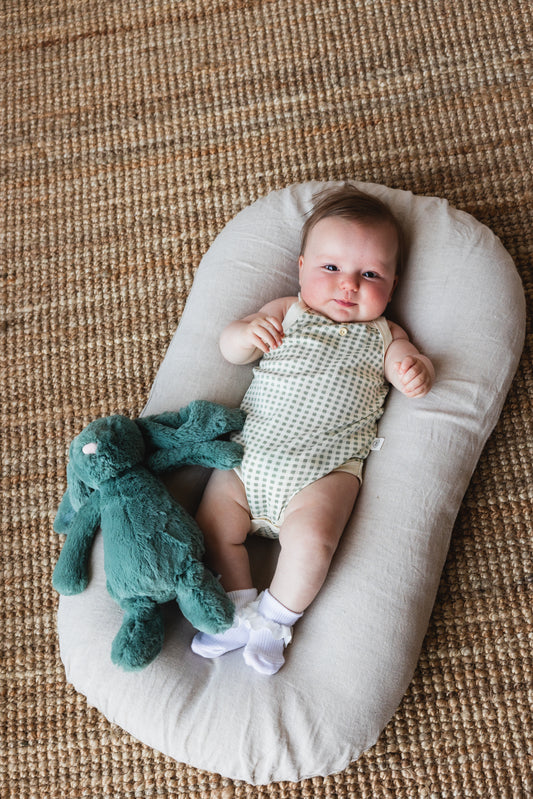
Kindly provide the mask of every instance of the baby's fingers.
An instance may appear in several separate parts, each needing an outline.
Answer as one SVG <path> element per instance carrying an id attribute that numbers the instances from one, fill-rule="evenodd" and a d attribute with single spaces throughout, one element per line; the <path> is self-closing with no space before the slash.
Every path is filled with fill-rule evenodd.
<path id="1" fill-rule="evenodd" d="M 405 376 L 409 369 L 410 369 L 417 364 L 417 360 L 412 356 L 405 356 L 401 362 L 399 361 L 395 363 L 395 367 L 397 371 L 400 376 Z"/>
<path id="2" fill-rule="evenodd" d="M 396 364 L 397 370 L 401 378 L 401 389 L 404 394 L 409 397 L 415 397 L 424 396 L 429 390 L 429 376 L 423 364 L 409 356 L 400 363 Z"/>
<path id="3" fill-rule="evenodd" d="M 410 398 L 413 398 L 425 396 L 429 390 L 429 386 L 422 375 L 416 379 L 412 381 L 406 386 L 404 388 L 403 393 Z"/>
<path id="4" fill-rule="evenodd" d="M 250 323 L 250 327 L 254 343 L 262 352 L 266 353 L 273 349 L 275 349 L 281 344 L 283 337 L 283 329 L 281 324 L 277 318 L 273 317 L 267 317 L 265 318 L 257 318 Z"/>

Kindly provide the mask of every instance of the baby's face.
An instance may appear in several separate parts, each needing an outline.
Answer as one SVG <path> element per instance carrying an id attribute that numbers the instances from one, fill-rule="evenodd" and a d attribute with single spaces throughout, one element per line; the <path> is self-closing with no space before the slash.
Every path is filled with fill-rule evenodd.
<path id="1" fill-rule="evenodd" d="M 373 320 L 383 314 L 390 299 L 396 283 L 396 264 L 398 245 L 396 230 L 389 222 L 363 223 L 332 216 L 321 220 L 310 230 L 304 252 L 299 259 L 301 297 L 310 308 L 337 322 L 365 322 Z"/>

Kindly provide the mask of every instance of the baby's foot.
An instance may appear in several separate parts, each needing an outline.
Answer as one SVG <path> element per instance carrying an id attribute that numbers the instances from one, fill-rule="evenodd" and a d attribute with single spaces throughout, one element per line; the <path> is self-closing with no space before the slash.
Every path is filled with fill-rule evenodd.
<path id="1" fill-rule="evenodd" d="M 285 646 L 292 640 L 292 626 L 303 614 L 295 613 L 278 602 L 269 592 L 265 591 L 258 604 L 257 611 L 254 618 L 249 619 L 250 628 L 248 641 L 243 652 L 243 657 L 246 663 L 260 673 L 267 675 L 273 675 L 282 667 L 285 661 L 283 653 Z"/>
<path id="2" fill-rule="evenodd" d="M 194 653 L 206 658 L 215 658 L 246 645 L 248 641 L 250 630 L 248 625 L 240 618 L 238 611 L 257 597 L 257 590 L 254 588 L 228 592 L 228 595 L 235 604 L 236 612 L 234 624 L 224 632 L 215 634 L 199 632 L 195 635 L 191 643 L 191 648 Z"/>
<path id="3" fill-rule="evenodd" d="M 275 638 L 273 634 L 266 628 L 261 630 L 250 630 L 250 635 L 243 653 L 243 657 L 246 663 L 258 672 L 267 675 L 273 675 L 282 667 L 285 661 L 283 651 L 286 644 L 284 638 Z"/>
<path id="4" fill-rule="evenodd" d="M 199 632 L 195 635 L 191 643 L 191 648 L 194 653 L 205 658 L 215 658 L 234 650 L 245 646 L 248 640 L 249 628 L 243 624 L 241 620 L 237 618 L 232 627 L 222 633 L 210 634 Z"/>

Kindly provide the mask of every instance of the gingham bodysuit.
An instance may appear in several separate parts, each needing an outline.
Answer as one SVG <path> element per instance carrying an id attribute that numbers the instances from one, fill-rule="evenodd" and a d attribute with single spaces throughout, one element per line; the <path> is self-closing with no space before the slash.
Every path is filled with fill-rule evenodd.
<path id="1" fill-rule="evenodd" d="M 361 464 L 369 453 L 389 387 L 384 377 L 384 355 L 391 340 L 390 328 L 384 317 L 368 323 L 338 323 L 311 311 L 300 300 L 289 308 L 283 324 L 285 334 L 281 346 L 263 356 L 254 370 L 254 377 L 241 405 L 247 415 L 243 430 L 233 438 L 244 445 L 244 458 L 237 472 L 243 481 L 253 521 L 253 530 L 275 538 L 287 504 L 299 490 L 349 461 Z"/>

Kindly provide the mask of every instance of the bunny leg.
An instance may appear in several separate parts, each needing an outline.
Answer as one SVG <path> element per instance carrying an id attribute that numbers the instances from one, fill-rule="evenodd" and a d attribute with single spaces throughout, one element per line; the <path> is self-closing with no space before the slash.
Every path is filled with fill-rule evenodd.
<path id="1" fill-rule="evenodd" d="M 214 575 L 198 561 L 191 561 L 186 571 L 179 576 L 176 587 L 176 600 L 183 614 L 195 628 L 203 632 L 214 633 L 221 632 L 227 629 L 232 625 L 234 618 L 234 605 Z"/>
<path id="2" fill-rule="evenodd" d="M 123 623 L 112 644 L 111 658 L 113 662 L 127 671 L 133 671 L 141 669 L 150 663 L 160 652 L 163 644 L 164 634 L 164 626 L 159 607 L 154 601 L 144 597 L 123 599 L 119 602 L 125 611 Z"/>

